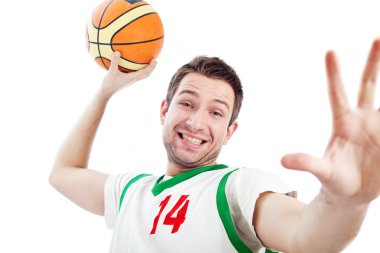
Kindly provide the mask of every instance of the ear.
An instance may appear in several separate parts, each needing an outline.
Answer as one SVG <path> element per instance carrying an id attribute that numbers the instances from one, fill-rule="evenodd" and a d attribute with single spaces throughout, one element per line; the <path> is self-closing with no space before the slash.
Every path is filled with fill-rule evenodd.
<path id="1" fill-rule="evenodd" d="M 164 124 L 166 116 L 166 114 L 168 110 L 169 106 L 165 98 L 161 103 L 160 116 L 160 120 L 162 125 Z"/>
<path id="2" fill-rule="evenodd" d="M 223 144 L 225 145 L 227 144 L 229 140 L 237 129 L 238 128 L 238 124 L 235 120 L 227 129 Z"/>

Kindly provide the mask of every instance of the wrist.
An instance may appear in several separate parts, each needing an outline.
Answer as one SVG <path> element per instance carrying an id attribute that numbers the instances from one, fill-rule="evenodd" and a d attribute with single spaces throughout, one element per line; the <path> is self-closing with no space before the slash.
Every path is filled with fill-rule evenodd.
<path id="1" fill-rule="evenodd" d="M 350 197 L 346 197 L 336 196 L 327 191 L 323 188 L 321 188 L 320 192 L 316 198 L 320 200 L 322 204 L 330 208 L 332 208 L 336 210 L 341 210 L 344 212 L 363 212 L 365 213 L 368 208 L 370 203 L 368 202 L 362 203 L 357 201 L 354 197 L 355 196 Z"/>
<path id="2" fill-rule="evenodd" d="M 100 101 L 103 101 L 101 102 L 107 103 L 110 98 L 112 97 L 113 93 L 106 89 L 102 86 L 96 95 Z"/>

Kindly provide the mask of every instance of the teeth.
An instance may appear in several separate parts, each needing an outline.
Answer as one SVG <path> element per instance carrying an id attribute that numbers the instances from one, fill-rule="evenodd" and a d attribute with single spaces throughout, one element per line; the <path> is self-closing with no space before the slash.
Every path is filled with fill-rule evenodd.
<path id="1" fill-rule="evenodd" d="M 184 139 L 189 142 L 193 144 L 195 144 L 200 145 L 202 142 L 202 140 L 195 138 L 190 137 L 184 134 L 183 135 L 183 139 Z"/>

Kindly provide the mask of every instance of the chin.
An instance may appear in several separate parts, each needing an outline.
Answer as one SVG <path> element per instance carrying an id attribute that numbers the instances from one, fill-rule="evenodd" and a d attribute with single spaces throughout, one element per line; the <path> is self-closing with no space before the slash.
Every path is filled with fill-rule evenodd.
<path id="1" fill-rule="evenodd" d="M 187 156 L 190 154 L 188 154 L 185 156 L 180 156 L 182 155 L 177 153 L 177 154 L 172 157 L 171 156 L 171 160 L 182 167 L 187 168 L 197 168 L 202 167 L 206 165 L 212 164 L 216 162 L 217 154 L 218 153 L 213 153 L 212 155 L 208 155 L 200 156 L 194 159 L 194 155 Z"/>

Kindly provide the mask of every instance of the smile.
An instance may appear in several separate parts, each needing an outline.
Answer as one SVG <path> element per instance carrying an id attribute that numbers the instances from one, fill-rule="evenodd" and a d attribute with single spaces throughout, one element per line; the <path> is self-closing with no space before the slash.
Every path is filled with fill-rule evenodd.
<path id="1" fill-rule="evenodd" d="M 182 133 L 178 133 L 180 137 L 188 142 L 193 144 L 200 145 L 206 143 L 206 141 L 201 139 L 196 138 L 188 136 L 188 135 Z"/>

